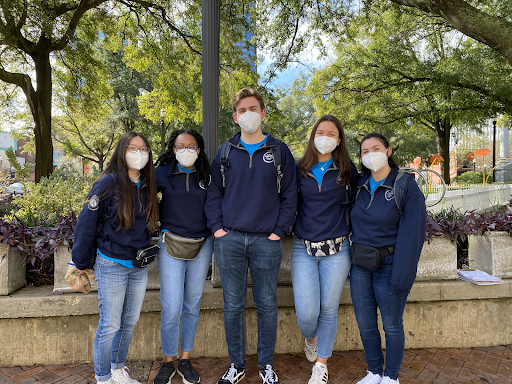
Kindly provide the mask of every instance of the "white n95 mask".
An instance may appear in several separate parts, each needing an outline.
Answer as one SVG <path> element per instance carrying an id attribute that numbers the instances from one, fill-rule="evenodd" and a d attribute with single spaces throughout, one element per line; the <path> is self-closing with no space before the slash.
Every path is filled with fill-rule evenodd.
<path id="1" fill-rule="evenodd" d="M 182 152 L 177 152 L 176 154 L 176 158 L 181 167 L 188 168 L 189 168 L 193 166 L 198 157 L 198 155 L 197 151 L 191 152 L 189 152 L 187 148 Z"/>
<path id="2" fill-rule="evenodd" d="M 315 137 L 314 142 L 315 148 L 322 154 L 326 154 L 330 153 L 336 148 L 337 144 L 337 140 L 331 137 L 325 136 L 318 136 L 320 137 Z"/>
<path id="3" fill-rule="evenodd" d="M 136 170 L 140 170 L 145 167 L 148 162 L 149 157 L 149 153 L 143 153 L 139 150 L 136 152 L 127 152 L 125 155 L 125 159 L 127 163 L 129 169 Z"/>
<path id="4" fill-rule="evenodd" d="M 388 156 L 383 152 L 371 152 L 362 157 L 362 162 L 365 167 L 371 170 L 376 172 L 386 165 L 385 164 L 388 162 Z"/>
<path id="5" fill-rule="evenodd" d="M 256 131 L 261 124 L 262 119 L 260 114 L 255 112 L 250 111 L 246 111 L 246 112 L 239 116 L 238 119 L 238 123 L 243 130 L 247 133 L 252 133 L 256 132 Z"/>

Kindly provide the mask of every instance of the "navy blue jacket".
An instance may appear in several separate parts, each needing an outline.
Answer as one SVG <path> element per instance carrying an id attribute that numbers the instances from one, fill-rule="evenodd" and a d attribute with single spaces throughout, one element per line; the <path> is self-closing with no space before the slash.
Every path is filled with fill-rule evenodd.
<path id="1" fill-rule="evenodd" d="M 134 221 L 129 229 L 116 231 L 119 226 L 119 219 L 115 213 L 105 221 L 102 231 L 97 235 L 97 244 L 100 251 L 105 255 L 113 258 L 125 260 L 133 260 L 137 254 L 126 248 L 135 250 L 148 247 L 151 240 L 151 236 L 148 230 L 148 221 L 143 211 L 147 205 L 147 190 L 143 184 L 140 189 L 133 183 L 133 190 L 135 206 L 135 217 Z M 91 253 L 99 220 L 108 209 L 115 190 L 118 186 L 113 174 L 108 174 L 95 182 L 88 196 L 88 202 L 84 207 L 78 218 L 72 251 L 72 260 L 78 269 L 83 270 L 91 267 L 95 261 L 91 259 Z M 100 202 L 94 204 L 98 197 Z M 122 200 L 123 196 L 118 196 Z"/>
<path id="2" fill-rule="evenodd" d="M 294 223 L 297 203 L 297 184 L 294 160 L 288 147 L 269 134 L 266 142 L 250 156 L 246 149 L 239 143 L 240 132 L 228 141 L 232 145 L 228 158 L 228 162 L 225 166 L 225 188 L 223 188 L 222 177 L 220 171 L 220 149 L 216 155 L 211 166 L 211 175 L 212 181 L 208 190 L 205 209 L 209 227 L 213 233 L 223 227 L 258 236 L 268 236 L 273 233 L 282 238 L 289 230 Z M 270 147 L 281 144 L 281 166 L 283 177 L 281 181 L 281 194 L 277 188 L 277 172 Z"/>
<path id="3" fill-rule="evenodd" d="M 337 184 L 339 172 L 338 166 L 334 163 L 327 169 L 319 186 L 317 181 L 312 172 L 309 172 L 307 178 L 300 176 L 300 171 L 297 165 L 299 195 L 298 200 L 298 211 L 294 229 L 296 237 L 314 242 L 332 239 L 343 236 L 347 236 L 350 232 L 350 225 L 347 224 L 346 215 L 346 210 L 350 208 L 350 204 L 347 208 L 346 199 L 347 191 L 349 204 L 351 203 L 355 192 L 356 182 L 359 175 L 354 164 L 351 162 L 352 169 L 351 180 L 341 185 Z"/>
<path id="4" fill-rule="evenodd" d="M 392 263 L 393 267 L 391 279 L 391 285 L 396 292 L 407 291 L 412 287 L 417 274 L 417 266 L 425 238 L 426 216 L 426 209 L 424 196 L 413 178 L 409 178 L 405 191 L 402 215 L 398 213 L 393 191 L 394 181 L 398 172 L 398 167 L 394 166 L 383 184 L 377 187 L 372 198 L 369 185 L 369 175 L 360 176 L 356 186 L 360 190 L 351 212 L 352 234 L 350 238 L 353 242 L 372 246 L 377 248 L 390 247 L 395 247 L 394 254 L 386 257 L 384 263 Z"/>
<path id="5" fill-rule="evenodd" d="M 157 190 L 162 193 L 162 199 L 160 203 L 160 227 L 182 236 L 194 238 L 205 237 L 210 235 L 210 231 L 208 227 L 204 207 L 206 200 L 208 186 L 201 185 L 197 185 L 196 171 L 194 170 L 188 174 L 175 165 L 172 178 L 174 184 L 173 188 L 167 174 L 171 171 L 171 164 L 165 164 L 156 168 L 155 173 L 157 186 Z"/>

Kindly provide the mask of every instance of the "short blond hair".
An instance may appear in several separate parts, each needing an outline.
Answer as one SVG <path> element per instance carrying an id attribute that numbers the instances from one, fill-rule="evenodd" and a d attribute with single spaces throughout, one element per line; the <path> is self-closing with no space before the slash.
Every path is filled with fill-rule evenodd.
<path id="1" fill-rule="evenodd" d="M 261 94 L 257 90 L 252 88 L 247 87 L 238 91 L 232 101 L 232 108 L 234 113 L 236 113 L 237 109 L 238 106 L 241 100 L 248 97 L 255 97 L 258 101 L 261 109 L 264 110 L 265 106 L 263 98 Z"/>

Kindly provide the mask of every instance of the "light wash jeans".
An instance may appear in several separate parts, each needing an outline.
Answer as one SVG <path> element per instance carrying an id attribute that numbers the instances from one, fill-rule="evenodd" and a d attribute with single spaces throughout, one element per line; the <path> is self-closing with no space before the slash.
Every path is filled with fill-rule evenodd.
<path id="1" fill-rule="evenodd" d="M 181 334 L 180 345 L 182 351 L 188 352 L 193 349 L 195 336 L 200 310 L 200 302 L 206 278 L 212 258 L 214 244 L 212 236 L 208 237 L 196 258 L 192 260 L 181 260 L 173 258 L 166 253 L 165 246 L 160 235 L 159 245 L 158 262 L 160 277 L 160 301 L 162 306 L 161 317 L 161 338 L 162 352 L 167 356 L 176 356 L 178 352 L 178 341 L 180 333 L 180 318 L 181 320 Z"/>
<path id="2" fill-rule="evenodd" d="M 337 332 L 337 315 L 341 294 L 350 269 L 351 261 L 349 251 L 349 242 L 347 238 L 343 243 L 342 248 L 337 254 L 317 257 L 308 255 L 305 247 L 299 239 L 295 237 L 291 257 L 291 271 L 295 305 L 298 324 L 303 336 L 308 339 L 317 337 L 317 356 L 327 359 L 331 356 Z"/>
<path id="3" fill-rule="evenodd" d="M 403 326 L 403 315 L 407 298 L 409 293 L 393 294 L 390 282 L 393 265 L 388 264 L 381 264 L 377 270 L 371 270 L 352 265 L 350 276 L 350 282 L 352 301 L 369 371 L 375 374 L 384 374 L 395 381 L 398 377 L 403 357 L 405 343 L 405 338 Z M 383 370 L 384 360 L 381 343 L 381 336 L 378 328 L 377 317 L 377 306 L 380 311 L 385 334 L 386 352 L 385 370 Z"/>
<path id="4" fill-rule="evenodd" d="M 134 329 L 139 317 L 145 294 L 148 276 L 148 268 L 128 268 L 122 265 L 104 258 L 98 255 L 94 267 L 98 290 L 100 318 L 94 342 L 94 352 L 95 376 L 97 381 L 107 381 L 111 376 L 111 369 L 120 369 L 124 367 L 126 358 Z"/>
<path id="5" fill-rule="evenodd" d="M 230 229 L 226 235 L 215 239 L 216 245 L 216 253 L 223 290 L 224 308 L 224 323 L 230 361 L 240 367 L 245 367 L 245 319 L 244 319 L 247 288 L 248 268 L 250 271 L 252 282 L 252 290 L 257 312 L 258 336 L 257 348 L 258 364 L 260 368 L 273 363 L 273 359 L 277 334 L 277 285 L 282 256 L 281 241 L 247 234 Z"/>

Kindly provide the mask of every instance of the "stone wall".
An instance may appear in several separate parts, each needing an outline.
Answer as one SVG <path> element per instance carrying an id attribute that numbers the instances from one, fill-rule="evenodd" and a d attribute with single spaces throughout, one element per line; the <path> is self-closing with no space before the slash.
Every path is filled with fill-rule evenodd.
<path id="1" fill-rule="evenodd" d="M 92 347 L 98 319 L 97 294 L 93 293 L 86 295 L 77 293 L 54 295 L 50 287 L 31 288 L 27 287 L 10 296 L 0 298 L 0 366 L 43 364 L 58 364 L 93 360 Z M 406 348 L 458 348 L 512 344 L 512 329 L 509 324 L 512 313 L 512 279 L 505 279 L 505 285 L 479 286 L 456 280 L 416 282 L 409 297 L 404 316 L 404 324 L 406 335 Z M 207 282 L 201 304 L 201 313 L 192 356 L 227 356 L 227 348 L 224 336 L 222 308 L 222 289 L 214 288 Z M 160 317 L 159 290 L 147 291 L 140 319 L 135 331 L 128 358 L 132 360 L 162 358 L 160 350 Z M 291 287 L 278 287 L 278 338 L 276 348 L 276 353 L 302 353 L 303 339 L 298 328 L 293 303 L 293 292 Z M 362 349 L 352 307 L 350 303 L 350 289 L 347 281 L 340 303 L 338 318 L 338 329 L 335 350 Z M 256 354 L 256 311 L 249 287 L 246 314 L 247 354 Z"/>

